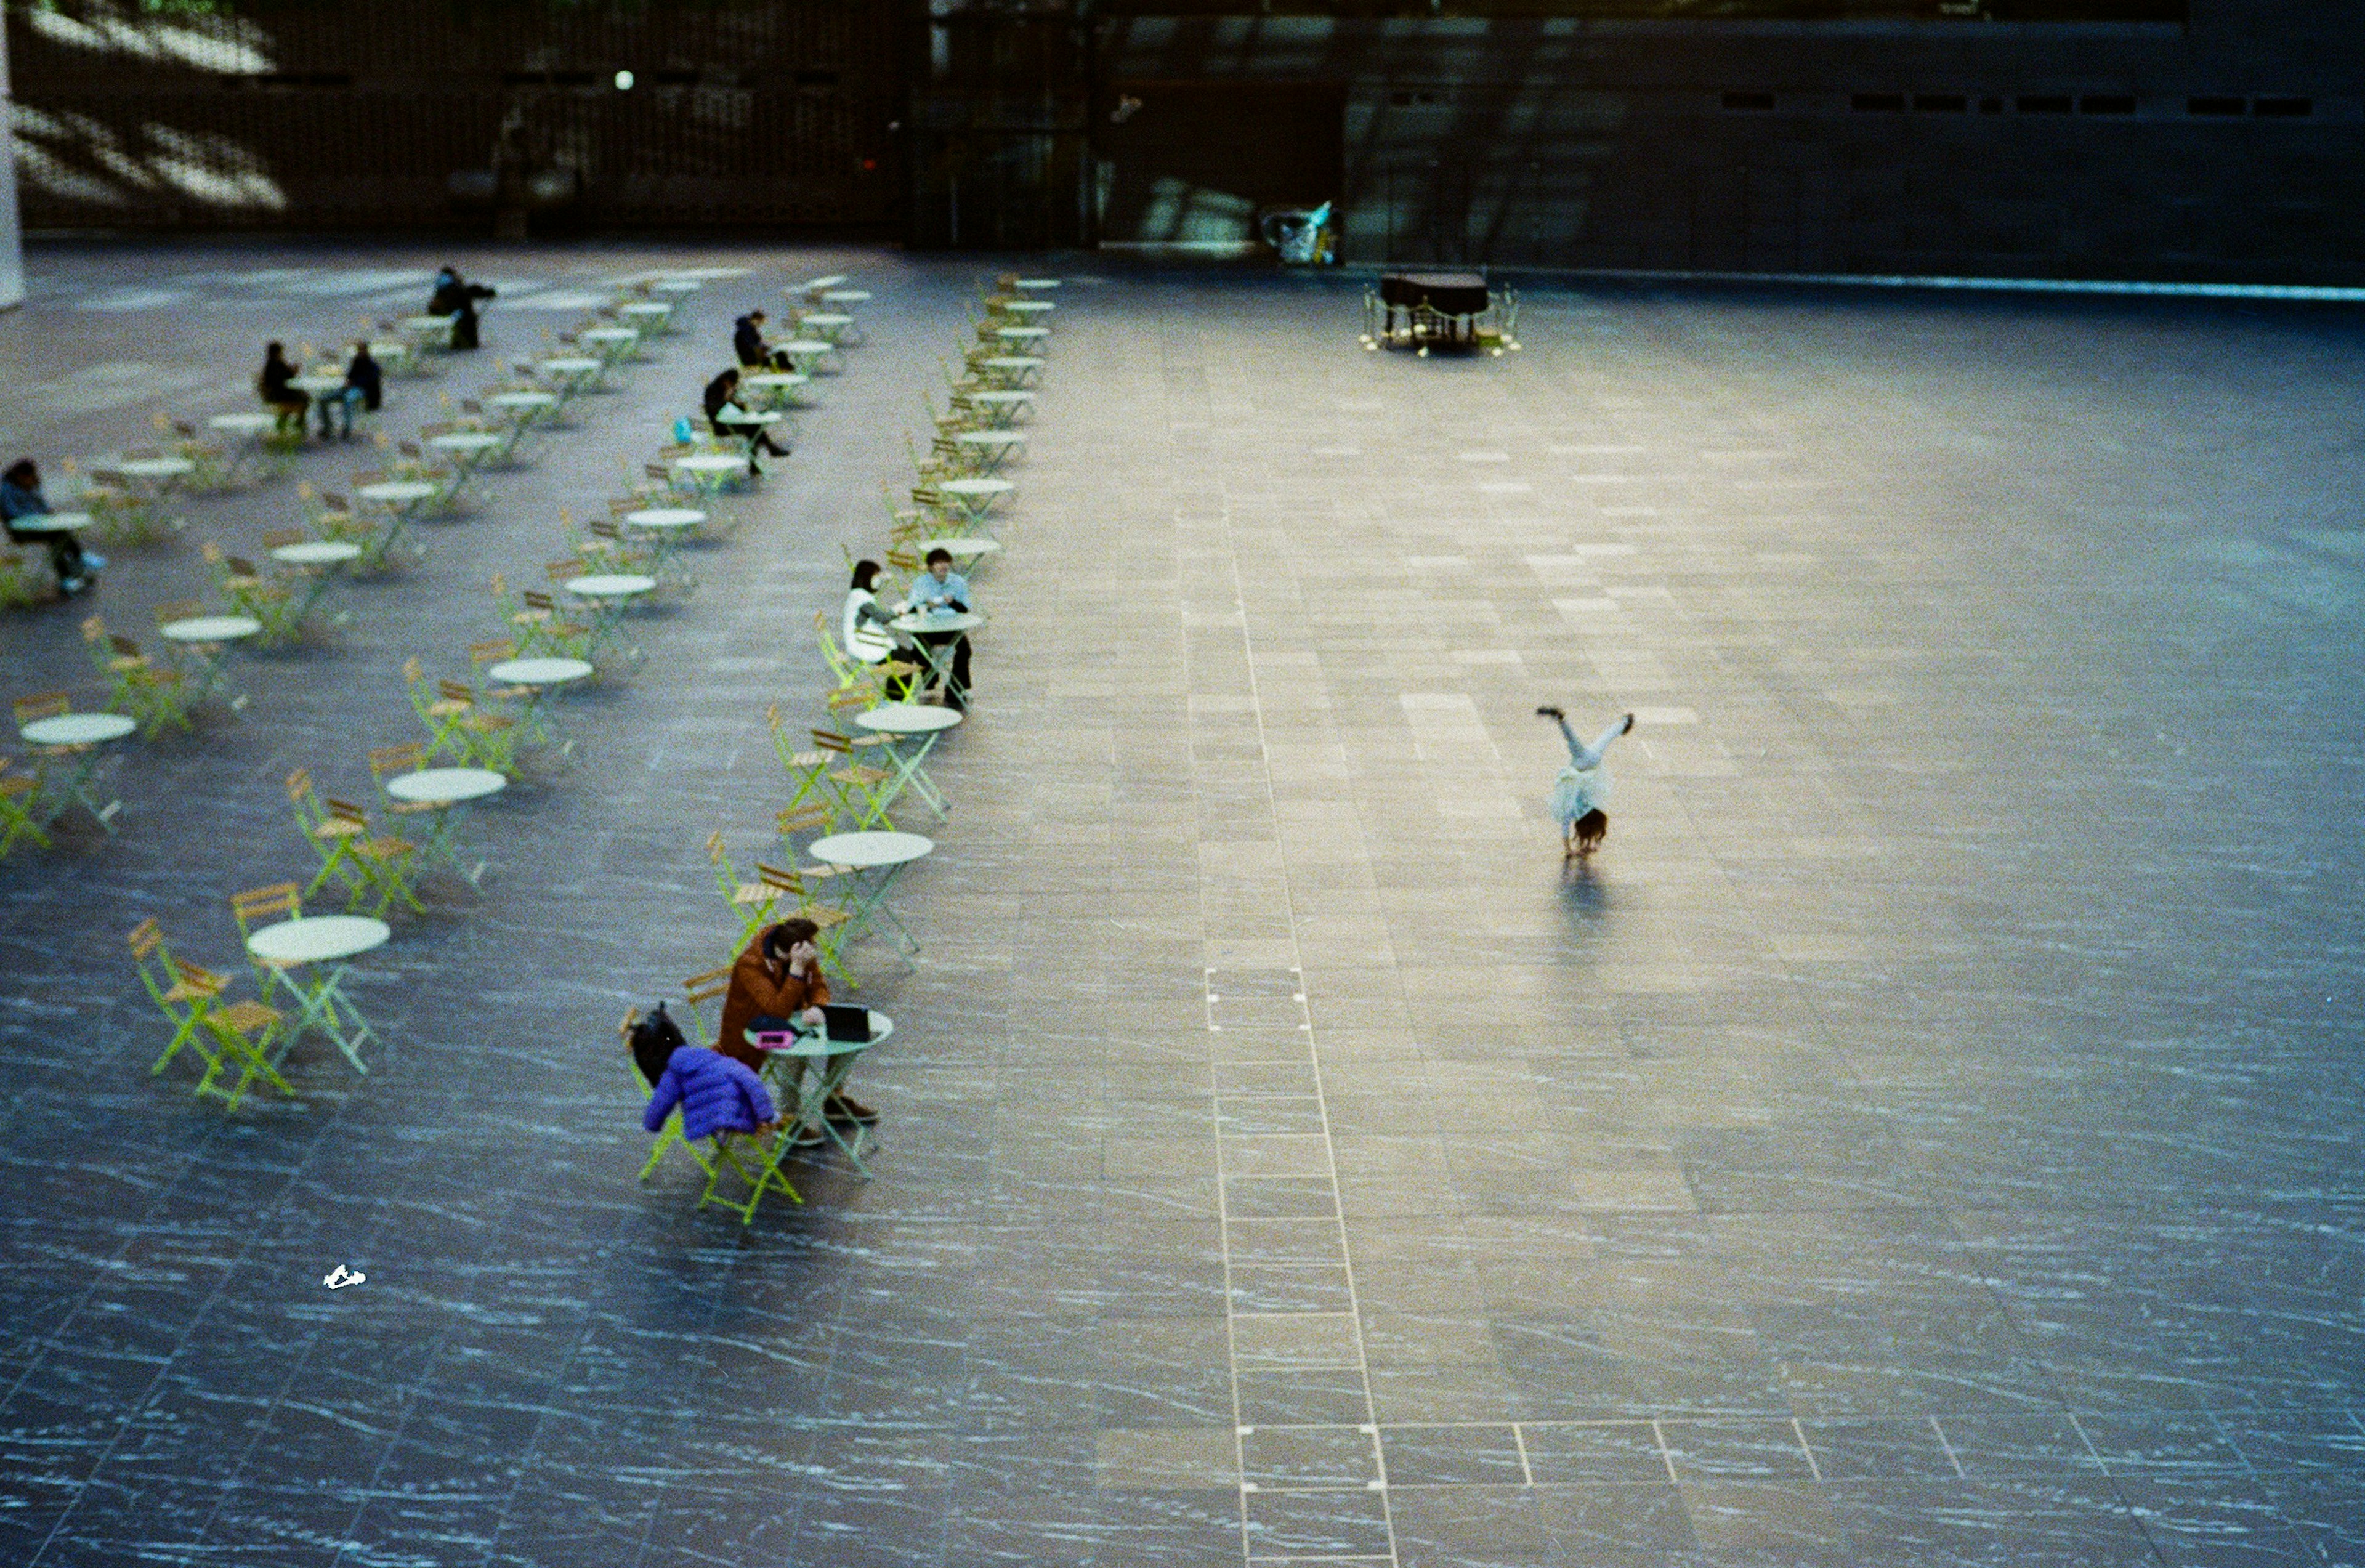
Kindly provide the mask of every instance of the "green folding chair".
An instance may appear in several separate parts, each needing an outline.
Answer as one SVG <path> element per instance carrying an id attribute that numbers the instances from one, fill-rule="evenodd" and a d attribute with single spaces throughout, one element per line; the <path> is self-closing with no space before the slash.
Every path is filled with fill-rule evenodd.
<path id="1" fill-rule="evenodd" d="M 678 1146 L 712 1182 L 715 1172 L 714 1164 L 704 1150 L 685 1139 L 680 1111 L 677 1106 L 657 1136 L 656 1146 L 639 1173 L 638 1180 L 647 1182 L 669 1149 Z M 636 1006 L 627 1011 L 618 1029 L 625 1047 L 625 1067 L 639 1092 L 638 1104 L 644 1109 L 656 1086 L 644 1076 L 630 1048 L 631 1036 L 641 1016 Z"/>
<path id="2" fill-rule="evenodd" d="M 203 1025 L 225 988 L 221 979 L 175 958 L 155 918 L 143 919 L 128 935 L 127 942 L 144 989 L 174 1028 L 171 1041 L 151 1067 L 151 1076 L 162 1073 L 185 1047 L 194 1047 L 212 1070 L 216 1057 L 203 1035 Z"/>
<path id="3" fill-rule="evenodd" d="M 49 848 L 51 842 L 28 804 L 39 795 L 39 781 L 36 778 L 9 771 L 14 759 L 0 756 L 0 857 L 6 857 L 20 838 L 30 838 L 39 847 Z"/>

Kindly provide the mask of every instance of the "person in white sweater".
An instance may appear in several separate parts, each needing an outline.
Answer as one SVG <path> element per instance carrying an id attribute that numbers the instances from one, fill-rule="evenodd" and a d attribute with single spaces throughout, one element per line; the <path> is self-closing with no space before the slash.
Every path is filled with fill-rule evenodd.
<path id="1" fill-rule="evenodd" d="M 1535 711 L 1556 722 L 1567 746 L 1570 761 L 1556 776 L 1551 809 L 1563 826 L 1564 860 L 1589 856 L 1607 834 L 1608 820 L 1601 806 L 1610 789 L 1604 765 L 1608 745 L 1634 727 L 1634 715 L 1630 711 L 1610 723 L 1589 745 L 1580 741 L 1559 706 L 1543 706 Z"/>

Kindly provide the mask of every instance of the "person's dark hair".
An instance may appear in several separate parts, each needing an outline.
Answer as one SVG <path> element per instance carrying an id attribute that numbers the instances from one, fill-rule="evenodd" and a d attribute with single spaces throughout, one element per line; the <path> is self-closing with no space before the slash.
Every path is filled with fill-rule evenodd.
<path id="1" fill-rule="evenodd" d="M 747 318 L 752 321 L 760 321 L 767 319 L 767 313 L 759 308 L 750 311 Z"/>
<path id="2" fill-rule="evenodd" d="M 278 341 L 273 341 L 267 343 L 266 352 L 266 358 L 276 358 L 284 356 L 284 343 Z"/>
<path id="3" fill-rule="evenodd" d="M 813 941 L 819 932 L 816 924 L 808 919 L 798 917 L 776 924 L 767 931 L 764 937 L 764 951 L 768 958 L 786 959 L 797 944 Z"/>
<path id="4" fill-rule="evenodd" d="M 941 547 L 929 549 L 925 558 L 925 565 L 932 567 L 940 561 L 949 565 L 952 559 L 948 551 Z"/>
<path id="5" fill-rule="evenodd" d="M 856 563 L 853 568 L 850 588 L 854 590 L 869 590 L 881 568 L 878 562 L 867 558 Z"/>
<path id="6" fill-rule="evenodd" d="M 735 366 L 725 368 L 716 379 L 734 383 L 740 379 L 741 371 Z"/>
<path id="7" fill-rule="evenodd" d="M 29 488 L 38 485 L 39 478 L 37 466 L 33 459 L 25 456 L 11 464 L 0 476 L 0 480 Z"/>

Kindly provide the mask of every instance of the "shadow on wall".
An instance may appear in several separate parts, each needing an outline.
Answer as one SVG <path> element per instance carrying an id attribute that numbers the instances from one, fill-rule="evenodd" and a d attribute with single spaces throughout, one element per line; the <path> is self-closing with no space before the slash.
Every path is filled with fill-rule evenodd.
<path id="1" fill-rule="evenodd" d="M 45 111 L 19 102 L 14 113 L 18 178 L 23 197 L 37 210 L 60 207 L 84 210 L 95 222 L 149 207 L 191 205 L 263 216 L 286 210 L 286 196 L 255 151 L 232 137 L 151 121 L 118 129 L 82 113 Z M 27 31 L 53 48 L 84 52 L 130 72 L 144 66 L 173 73 L 247 76 L 270 73 L 275 67 L 267 36 L 251 22 L 230 17 L 208 18 L 203 29 L 167 17 L 140 15 L 112 5 L 97 5 L 74 15 L 33 7 L 16 14 Z"/>

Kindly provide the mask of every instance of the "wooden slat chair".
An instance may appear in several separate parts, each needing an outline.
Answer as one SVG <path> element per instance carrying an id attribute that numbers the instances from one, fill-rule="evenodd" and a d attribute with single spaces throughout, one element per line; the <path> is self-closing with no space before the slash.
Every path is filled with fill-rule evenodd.
<path id="1" fill-rule="evenodd" d="M 17 548 L 0 547 L 0 608 L 28 608 L 47 601 L 56 591 L 45 565 L 38 565 L 27 552 Z"/>
<path id="2" fill-rule="evenodd" d="M 741 923 L 741 931 L 730 949 L 734 958 L 749 945 L 767 923 L 783 890 L 760 876 L 768 868 L 758 865 L 758 877 L 753 880 L 744 879 L 736 870 L 725 846 L 721 831 L 711 833 L 706 844 L 716 885 L 723 900 Z"/>
<path id="3" fill-rule="evenodd" d="M 171 1043 L 151 1070 L 160 1074 L 184 1046 L 193 1047 L 207 1065 L 193 1092 L 222 1098 L 228 1110 L 235 1111 L 251 1083 L 259 1078 L 294 1099 L 296 1092 L 272 1064 L 268 1051 L 285 1020 L 281 1013 L 258 1001 L 220 1004 L 229 979 L 173 956 L 157 924 L 151 917 L 134 929 L 127 939 L 143 985 L 176 1031 Z M 239 1075 L 234 1085 L 224 1090 L 216 1081 L 233 1067 Z"/>
<path id="4" fill-rule="evenodd" d="M 364 809 L 357 804 L 332 798 L 325 802 L 332 818 L 359 823 L 360 832 L 351 842 L 351 858 L 363 874 L 363 882 L 350 890 L 346 911 L 353 913 L 375 891 L 377 901 L 368 913 L 382 920 L 398 900 L 414 913 L 423 913 L 425 905 L 417 898 L 415 888 L 419 857 L 418 846 L 398 835 L 375 833 L 369 826 Z"/>
<path id="5" fill-rule="evenodd" d="M 678 1146 L 711 1181 L 715 1173 L 714 1162 L 705 1150 L 685 1139 L 680 1108 L 675 1108 L 657 1136 L 657 1142 L 639 1173 L 639 1181 L 645 1182 L 655 1171 L 668 1149 Z M 635 1106 L 644 1111 L 656 1086 L 643 1074 L 630 1047 L 632 1033 L 642 1018 L 637 1006 L 625 1013 L 618 1030 L 624 1046 L 624 1062 L 628 1072 L 640 1095 Z"/>
<path id="6" fill-rule="evenodd" d="M 835 814 L 843 810 L 826 776 L 834 756 L 813 747 L 797 745 L 776 701 L 768 706 L 767 718 L 775 752 L 790 781 L 792 791 L 784 811 L 798 809 L 809 803 L 819 802 Z"/>
<path id="7" fill-rule="evenodd" d="M 51 841 L 33 814 L 32 802 L 39 785 L 35 777 L 12 770 L 14 758 L 0 756 L 0 858 L 11 852 L 20 838 L 30 838 L 39 847 L 50 848 Z"/>
<path id="8" fill-rule="evenodd" d="M 237 891 L 230 895 L 229 903 L 241 936 L 241 946 L 258 924 L 271 924 L 281 919 L 301 919 L 303 891 L 291 880 Z M 280 982 L 281 967 L 248 953 L 249 963 L 260 993 L 268 999 Z"/>
<path id="9" fill-rule="evenodd" d="M 265 1003 L 255 1000 L 242 1000 L 224 1007 L 215 1007 L 206 1014 L 202 1025 L 213 1037 L 217 1048 L 194 1092 L 219 1096 L 225 1103 L 225 1111 L 235 1112 L 252 1082 L 259 1078 L 293 1100 L 297 1093 L 272 1063 L 270 1047 L 286 1024 L 285 1014 Z M 227 1068 L 235 1065 L 240 1072 L 235 1083 L 226 1091 L 214 1082 Z M 221 979 L 199 970 L 197 974 L 217 981 Z"/>
<path id="10" fill-rule="evenodd" d="M 227 554 L 213 542 L 206 542 L 200 553 L 213 574 L 220 597 L 234 612 L 253 617 L 263 628 L 254 640 L 265 645 L 278 645 L 293 640 L 297 631 L 293 597 L 286 584 L 261 573 L 254 564 L 242 557 Z"/>
<path id="11" fill-rule="evenodd" d="M 857 828 L 868 828 L 886 820 L 888 801 L 882 788 L 892 781 L 893 773 L 856 760 L 855 747 L 846 738 L 833 732 L 814 729 L 808 732 L 815 747 L 831 755 L 836 765 L 830 767 L 826 776 L 836 790 L 849 818 Z"/>
<path id="12" fill-rule="evenodd" d="M 158 922 L 152 917 L 144 920 L 127 935 L 126 940 L 143 987 L 175 1030 L 166 1047 L 151 1067 L 151 1076 L 161 1073 L 185 1047 L 193 1046 L 211 1068 L 217 1056 L 202 1029 L 203 1020 L 219 998 L 228 982 L 174 957 Z"/>
<path id="13" fill-rule="evenodd" d="M 352 902 L 367 881 L 366 874 L 358 862 L 354 843 L 367 835 L 367 823 L 354 811 L 338 811 L 339 802 L 321 799 L 308 769 L 298 767 L 288 775 L 284 784 L 299 832 L 315 851 L 320 866 L 301 896 L 312 897 L 332 883 Z"/>
<path id="14" fill-rule="evenodd" d="M 479 767 L 514 777 L 516 770 L 516 752 L 521 738 L 516 717 L 488 708 L 476 690 L 465 682 L 446 678 L 437 682 L 438 698 L 436 708 L 452 712 L 452 732 L 460 746 L 459 765 Z M 486 693 L 497 698 L 500 692 Z"/>
<path id="15" fill-rule="evenodd" d="M 430 737 L 423 750 L 428 760 L 445 756 L 456 765 L 465 765 L 468 755 L 467 738 L 457 732 L 457 721 L 474 709 L 473 691 L 463 701 L 446 698 L 442 691 L 442 683 L 426 676 L 419 660 L 415 656 L 405 661 L 401 672 L 415 711 Z"/>
<path id="16" fill-rule="evenodd" d="M 93 615 L 80 624 L 95 666 L 111 683 L 107 709 L 128 715 L 141 724 L 143 733 L 151 737 L 169 724 L 177 723 L 185 731 L 192 727 L 182 698 L 183 676 L 179 669 L 159 665 L 141 652 L 135 641 L 109 633 L 102 618 Z"/>
<path id="17" fill-rule="evenodd" d="M 436 802 L 399 801 L 385 792 L 386 780 L 391 776 L 422 770 L 428 764 L 427 747 L 420 743 L 413 742 L 367 749 L 367 757 L 373 778 L 379 788 L 382 807 L 391 816 L 432 815 L 437 809 Z"/>
<path id="18" fill-rule="evenodd" d="M 801 1197 L 778 1169 L 792 1144 L 793 1128 L 786 1126 L 769 1135 L 718 1134 L 712 1139 L 707 1181 L 700 1201 L 701 1209 L 710 1203 L 741 1214 L 743 1225 L 750 1223 L 766 1193 L 777 1192 L 801 1205 Z M 726 966 L 684 980 L 684 995 L 694 1023 L 692 1040 L 712 1045 L 717 1036 L 703 1025 L 703 1003 L 723 1001 L 729 990 L 731 969 Z M 716 1197 L 716 1188 L 726 1168 L 748 1184 L 749 1192 L 744 1203 Z"/>

